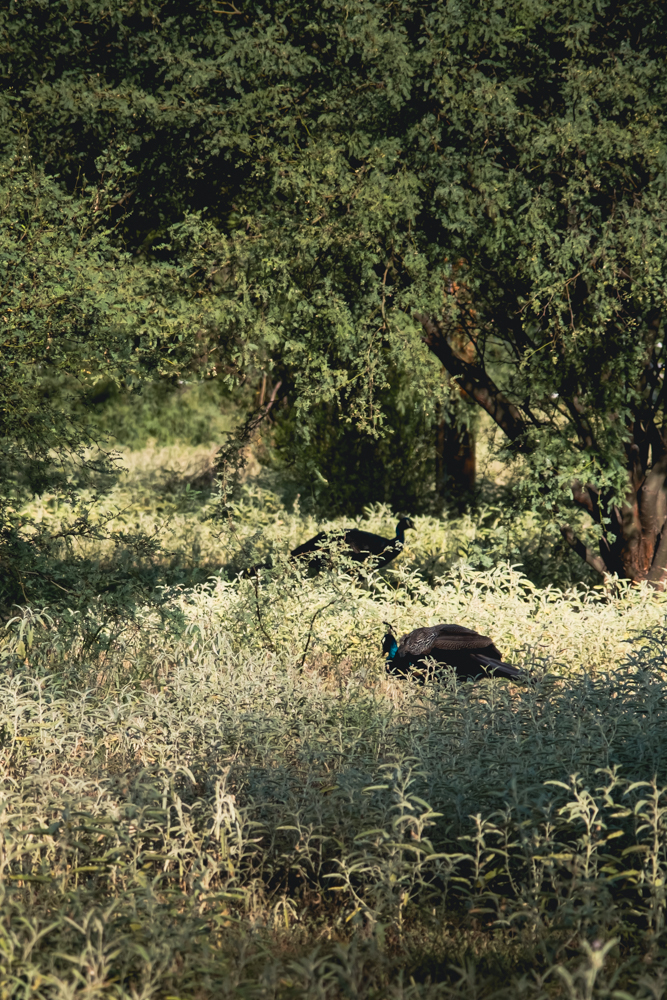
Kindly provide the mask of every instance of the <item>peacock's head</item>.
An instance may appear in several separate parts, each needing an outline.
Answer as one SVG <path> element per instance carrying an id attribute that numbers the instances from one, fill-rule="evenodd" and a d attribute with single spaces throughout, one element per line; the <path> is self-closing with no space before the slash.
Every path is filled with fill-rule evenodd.
<path id="1" fill-rule="evenodd" d="M 396 528 L 396 536 L 400 542 L 403 542 L 405 529 L 415 529 L 415 525 L 413 521 L 410 517 L 401 517 Z"/>
<path id="2" fill-rule="evenodd" d="M 398 648 L 398 644 L 395 636 L 393 632 L 393 627 L 391 624 L 384 622 L 388 630 L 384 637 L 383 636 L 382 649 L 383 653 L 387 655 L 388 659 L 387 662 L 391 662 L 395 656 Z"/>

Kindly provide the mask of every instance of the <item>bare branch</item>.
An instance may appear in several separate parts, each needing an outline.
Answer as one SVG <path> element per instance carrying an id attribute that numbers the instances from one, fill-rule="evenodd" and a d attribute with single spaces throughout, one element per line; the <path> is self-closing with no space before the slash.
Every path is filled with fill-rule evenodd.
<path id="1" fill-rule="evenodd" d="M 227 445 L 219 450 L 216 457 L 216 469 L 221 481 L 221 490 L 223 498 L 227 497 L 232 491 L 246 463 L 244 448 L 249 442 L 259 426 L 268 415 L 278 397 L 278 393 L 283 383 L 279 380 L 276 384 L 267 403 L 259 407 L 255 412 L 251 413 L 241 428 L 236 431 Z"/>
<path id="2" fill-rule="evenodd" d="M 275 652 L 275 646 L 271 638 L 265 628 L 261 612 L 259 600 L 259 583 L 258 574 L 256 574 L 252 580 L 254 590 L 256 613 L 260 629 L 267 643 L 267 647 L 270 651 Z"/>
<path id="3" fill-rule="evenodd" d="M 569 399 L 565 398 L 564 402 L 573 420 L 583 447 L 587 450 L 591 449 L 595 446 L 595 442 L 593 432 L 587 417 L 585 408 L 576 394 Z"/>
<path id="4" fill-rule="evenodd" d="M 594 502 L 589 486 L 584 486 L 580 481 L 576 480 L 572 483 L 571 489 L 574 501 L 579 505 L 585 508 L 594 520 L 599 523 L 600 519 L 600 512 L 598 504 Z"/>
<path id="5" fill-rule="evenodd" d="M 312 636 L 313 627 L 316 619 L 324 610 L 336 603 L 337 598 L 334 598 L 314 613 L 311 619 L 306 643 L 301 661 L 298 669 L 302 671 Z"/>
<path id="6" fill-rule="evenodd" d="M 606 582 L 610 574 L 602 557 L 597 555 L 576 536 L 570 526 L 566 524 L 560 524 L 560 530 L 565 540 L 580 558 L 584 559 L 588 564 L 602 576 Z"/>

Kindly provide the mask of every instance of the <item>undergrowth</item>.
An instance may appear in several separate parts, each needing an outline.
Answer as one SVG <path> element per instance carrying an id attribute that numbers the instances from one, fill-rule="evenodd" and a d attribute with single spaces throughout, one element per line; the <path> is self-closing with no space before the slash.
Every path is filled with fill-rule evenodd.
<path id="1" fill-rule="evenodd" d="M 421 516 L 400 557 L 387 570 L 352 576 L 341 561 L 314 579 L 287 561 L 285 553 L 319 526 L 278 494 L 250 481 L 225 521 L 210 520 L 210 499 L 191 484 L 202 461 L 163 451 L 159 475 L 142 455 L 128 454 L 129 477 L 112 499 L 127 522 L 160 536 L 154 565 L 173 569 L 162 581 L 159 602 L 128 608 L 125 617 L 109 615 L 103 599 L 82 608 L 17 609 L 0 634 L 0 758 L 3 774 L 0 838 L 0 996 L 27 998 L 385 998 L 660 998 L 666 986 L 667 803 L 665 602 L 645 588 L 603 589 L 540 587 L 506 560 L 505 540 L 469 517 L 446 522 Z M 507 658 L 531 672 L 533 684 L 460 684 L 450 675 L 422 686 L 386 676 L 379 647 L 386 620 L 399 632 L 438 621 L 454 621 L 490 635 Z M 368 527 L 392 535 L 395 521 L 387 509 L 367 510 Z M 274 565 L 245 580 L 235 570 L 270 556 Z M 33 514 L 56 521 L 62 513 L 46 499 L 33 502 Z M 80 543 L 103 565 L 105 543 L 91 538 Z M 512 528 L 514 542 L 530 529 L 527 521 Z M 178 577 L 175 565 L 192 569 L 192 578 Z"/>
<path id="2" fill-rule="evenodd" d="M 33 621 L 31 637 L 14 625 L 1 686 L 3 807 L 1 827 L 2 985 L 6 996 L 415 996 L 608 996 L 613 986 L 647 998 L 661 981 L 665 949 L 667 782 L 664 630 L 639 636 L 615 672 L 558 674 L 533 667 L 536 684 L 518 688 L 502 682 L 457 685 L 453 678 L 421 687 L 387 678 L 377 655 L 364 647 L 333 663 L 317 652 L 302 666 L 285 644 L 278 652 L 244 649 L 215 619 L 217 593 L 203 593 L 192 627 L 157 651 L 154 641 L 137 634 L 133 647 L 94 662 L 62 649 L 45 619 Z M 128 681 L 143 659 L 160 663 L 152 678 Z"/>

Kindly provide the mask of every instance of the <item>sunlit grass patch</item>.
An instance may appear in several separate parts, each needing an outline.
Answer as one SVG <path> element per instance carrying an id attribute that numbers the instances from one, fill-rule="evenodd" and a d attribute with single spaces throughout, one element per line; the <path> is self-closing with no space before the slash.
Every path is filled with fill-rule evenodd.
<path id="1" fill-rule="evenodd" d="M 368 977 L 360 996 L 372 996 L 398 982 L 403 967 L 416 978 L 405 995 L 512 996 L 531 967 L 526 996 L 541 996 L 539 983 L 600 965 L 603 988 L 612 973 L 633 982 L 634 955 L 650 963 L 663 952 L 664 801 L 650 778 L 666 779 L 663 634 L 654 631 L 616 673 L 541 678 L 533 688 L 500 683 L 457 685 L 452 679 L 423 687 L 386 678 L 378 656 L 314 657 L 302 666 L 287 648 L 250 650 L 218 620 L 225 589 L 216 584 L 187 597 L 193 627 L 164 641 L 162 667 L 148 684 L 117 686 L 129 668 L 108 663 L 102 690 L 89 686 L 99 667 L 34 640 L 23 665 L 8 661 L 2 684 L 4 807 L 2 818 L 4 918 L 13 929 L 4 951 L 8 981 L 29 983 L 28 996 L 38 996 L 47 975 L 51 996 L 64 996 L 79 974 L 95 997 L 115 989 L 219 995 L 228 977 L 261 991 L 268 962 L 274 996 L 338 996 L 342 974 Z M 155 641 L 138 634 L 134 656 L 155 654 Z M 503 593 L 487 586 L 483 593 L 500 600 Z"/>
<path id="2" fill-rule="evenodd" d="M 158 543 L 153 555 L 154 565 L 192 571 L 223 571 L 230 576 L 247 566 L 282 556 L 318 531 L 354 525 L 392 538 L 398 515 L 381 503 L 367 508 L 363 517 L 332 520 L 315 518 L 309 498 L 302 498 L 270 471 L 261 467 L 252 448 L 248 452 L 243 484 L 222 521 L 216 516 L 215 492 L 211 493 L 215 448 L 212 444 L 187 445 L 176 442 L 159 444 L 151 439 L 140 449 L 119 448 L 118 457 L 122 472 L 114 486 L 100 497 L 89 516 L 92 524 L 99 523 L 117 536 L 141 532 Z M 484 505 L 475 512 L 443 518 L 423 515 L 416 517 L 416 531 L 407 532 L 405 551 L 397 562 L 417 572 L 428 583 L 436 582 L 458 565 L 485 571 L 506 563 L 519 566 L 532 580 L 561 587 L 585 578 L 570 551 L 563 551 L 558 530 L 528 511 L 522 514 Z M 27 513 L 61 532 L 77 512 L 46 494 L 26 507 Z M 113 538 L 105 541 L 85 537 L 72 542 L 79 557 L 111 557 L 115 549 Z M 80 489 L 81 500 L 91 500 L 92 489 Z"/>
<path id="3" fill-rule="evenodd" d="M 287 558 L 291 548 L 324 526 L 283 501 L 277 491 L 249 480 L 226 521 L 211 520 L 210 494 L 191 485 L 211 457 L 205 446 L 197 453 L 155 448 L 128 457 L 129 471 L 101 507 L 123 525 L 157 533 L 160 549 L 145 556 L 146 566 L 190 566 L 200 577 L 155 577 L 161 599 L 118 615 L 101 598 L 78 610 L 19 608 L 0 633 L 0 763 L 3 779 L 0 824 L 0 991 L 29 998 L 111 997 L 462 998 L 661 996 L 666 949 L 667 805 L 665 602 L 648 588 L 540 588 L 488 543 L 499 559 L 487 569 L 470 558 L 473 521 L 419 517 L 402 553 L 387 570 L 352 572 L 342 559 L 312 579 Z M 438 682 L 421 685 L 386 676 L 380 644 L 387 620 L 399 633 L 440 621 L 459 622 L 491 636 L 506 658 L 532 672 L 535 684 L 460 684 L 446 670 Z M 380 507 L 369 510 L 363 526 L 386 535 L 393 533 L 394 514 Z M 247 580 L 235 571 L 270 555 L 274 566 Z M 89 559 L 106 559 L 105 542 L 84 541 Z M 43 502 L 45 519 L 62 514 Z"/>

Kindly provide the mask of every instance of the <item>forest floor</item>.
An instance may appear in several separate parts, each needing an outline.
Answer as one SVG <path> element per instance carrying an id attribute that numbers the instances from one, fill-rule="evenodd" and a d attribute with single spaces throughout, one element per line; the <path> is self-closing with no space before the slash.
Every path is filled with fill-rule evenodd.
<path id="1" fill-rule="evenodd" d="M 545 547 L 529 547 L 535 523 L 489 510 L 452 519 L 421 516 L 392 567 L 357 578 L 341 562 L 314 578 L 286 561 L 288 551 L 323 526 L 263 478 L 251 476 L 224 518 L 215 520 L 205 484 L 211 451 L 150 446 L 124 455 L 127 471 L 99 509 L 112 529 L 145 532 L 160 540 L 151 557 L 165 572 L 160 598 L 114 618 L 102 601 L 69 618 L 50 609 L 17 612 L 1 633 L 0 724 L 3 783 L 0 829 L 0 995 L 27 998 L 366 998 L 663 997 L 666 959 L 667 797 L 665 599 L 643 588 L 540 586 L 515 565 L 517 552 L 530 550 L 536 566 Z M 506 658 L 532 672 L 533 684 L 457 683 L 451 674 L 424 686 L 386 676 L 380 649 L 385 620 L 400 632 L 441 621 L 457 622 L 491 636 Z M 363 527 L 393 536 L 395 517 L 386 508 L 368 509 Z M 55 524 L 63 513 L 44 496 L 30 512 Z M 245 580 L 236 572 L 271 555 L 274 567 Z M 84 542 L 89 560 L 110 558 L 107 542 Z"/>

